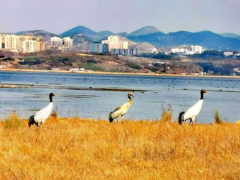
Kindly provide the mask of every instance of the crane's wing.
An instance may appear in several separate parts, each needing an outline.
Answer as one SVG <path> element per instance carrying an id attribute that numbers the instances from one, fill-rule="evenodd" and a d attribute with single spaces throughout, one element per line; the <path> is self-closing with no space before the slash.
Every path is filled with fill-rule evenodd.
<path id="1" fill-rule="evenodd" d="M 51 102 L 50 104 L 41 110 L 36 113 L 34 117 L 35 121 L 38 122 L 42 121 L 48 118 L 52 111 L 53 105 Z"/>
<path id="2" fill-rule="evenodd" d="M 202 100 L 199 100 L 196 104 L 189 108 L 184 114 L 184 119 L 192 118 L 198 115 L 201 109 L 203 102 Z"/>
<path id="3" fill-rule="evenodd" d="M 114 117 L 112 118 L 116 118 L 122 115 L 123 111 L 123 106 L 119 106 L 119 107 L 115 109 L 112 116 Z"/>

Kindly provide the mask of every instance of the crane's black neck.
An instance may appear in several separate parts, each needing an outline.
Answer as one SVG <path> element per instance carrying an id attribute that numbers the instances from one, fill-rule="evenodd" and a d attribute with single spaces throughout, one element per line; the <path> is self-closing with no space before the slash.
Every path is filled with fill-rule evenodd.
<path id="1" fill-rule="evenodd" d="M 201 95 L 200 100 L 203 100 L 204 96 L 203 97 L 204 92 L 202 91 L 201 90 Z"/>
<path id="2" fill-rule="evenodd" d="M 131 101 L 131 97 L 129 93 L 128 97 Z"/>
<path id="3" fill-rule="evenodd" d="M 54 102 L 52 100 L 52 96 L 50 94 L 49 96 L 50 102 Z"/>

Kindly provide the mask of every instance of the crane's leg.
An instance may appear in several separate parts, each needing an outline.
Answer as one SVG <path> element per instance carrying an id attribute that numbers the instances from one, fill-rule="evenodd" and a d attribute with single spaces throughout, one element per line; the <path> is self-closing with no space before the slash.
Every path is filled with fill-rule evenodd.
<path id="1" fill-rule="evenodd" d="M 192 125 L 195 124 L 195 115 L 192 119 Z"/>
<path id="2" fill-rule="evenodd" d="M 121 122 L 123 122 L 123 120 L 124 116 L 122 114 L 121 118 L 122 116 Z"/>
<path id="3" fill-rule="evenodd" d="M 40 122 L 39 126 L 41 130 L 44 129 L 44 126 L 42 122 Z"/>
<path id="4" fill-rule="evenodd" d="M 117 118 L 116 122 L 118 123 L 120 116 L 118 117 Z"/>

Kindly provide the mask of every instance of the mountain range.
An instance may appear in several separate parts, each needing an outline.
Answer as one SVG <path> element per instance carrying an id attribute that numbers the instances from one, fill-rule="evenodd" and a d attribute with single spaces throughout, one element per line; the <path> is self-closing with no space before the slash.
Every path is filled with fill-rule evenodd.
<path id="1" fill-rule="evenodd" d="M 14 33 L 17 35 L 22 35 L 37 36 L 43 36 L 43 40 L 46 41 L 50 41 L 50 38 L 54 36 L 59 36 L 59 35 L 52 33 L 42 30 L 32 30 L 28 31 L 21 31 Z"/>
<path id="2" fill-rule="evenodd" d="M 81 44 L 81 41 L 78 41 L 76 37 L 81 36 L 85 43 L 87 42 L 90 43 L 94 41 L 100 41 L 107 38 L 107 36 L 114 35 L 116 34 L 129 40 L 138 43 L 142 43 L 146 42 L 151 44 L 159 48 L 164 47 L 170 47 L 184 45 L 202 45 L 205 49 L 228 50 L 235 50 L 240 51 L 240 35 L 235 34 L 231 33 L 217 34 L 213 32 L 207 31 L 203 31 L 192 33 L 194 32 L 182 31 L 168 33 L 164 33 L 155 27 L 151 26 L 147 26 L 139 29 L 130 33 L 124 32 L 118 33 L 114 33 L 110 31 L 106 30 L 107 31 L 96 32 L 86 27 L 82 26 L 78 26 L 64 32 L 57 36 L 64 37 L 70 37 L 74 39 L 74 44 Z M 30 31 L 18 32 L 18 34 L 35 34 L 49 37 L 52 36 L 56 36 L 56 34 L 51 33 L 44 31 L 39 30 L 37 31 Z"/>

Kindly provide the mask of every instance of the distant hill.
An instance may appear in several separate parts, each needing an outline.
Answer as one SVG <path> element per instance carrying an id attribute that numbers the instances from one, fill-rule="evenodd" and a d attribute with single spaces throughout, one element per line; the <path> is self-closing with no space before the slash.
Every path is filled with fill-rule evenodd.
<path id="1" fill-rule="evenodd" d="M 43 37 L 43 41 L 50 41 L 50 38 L 54 36 L 60 36 L 58 35 L 53 33 L 47 32 L 49 31 L 39 30 L 33 30 L 29 31 L 21 31 L 14 33 L 17 35 L 22 35 L 37 36 L 41 36 Z"/>
<path id="2" fill-rule="evenodd" d="M 129 42 L 130 47 L 135 45 L 138 43 L 142 43 L 147 42 L 158 48 L 167 48 L 175 46 L 186 45 L 202 45 L 205 49 L 228 50 L 240 50 L 240 39 L 238 39 L 239 35 L 232 33 L 216 34 L 212 32 L 208 31 L 203 31 L 194 33 L 185 31 L 174 32 L 165 34 L 155 27 L 151 26 L 147 26 L 133 32 L 129 34 L 126 32 L 116 33 Z M 88 49 L 91 42 L 96 41 L 100 41 L 107 38 L 108 36 L 116 34 L 108 30 L 106 31 L 96 32 L 90 29 L 83 26 L 77 26 L 59 35 L 54 34 L 43 30 L 23 31 L 17 32 L 18 35 L 23 34 L 28 35 L 43 36 L 43 41 L 49 41 L 50 37 L 57 36 L 66 37 L 70 37 L 74 39 L 74 45 L 80 46 L 82 42 Z"/>
<path id="3" fill-rule="evenodd" d="M 75 36 L 79 34 L 83 34 L 82 35 L 87 37 L 93 40 L 93 41 L 99 39 L 99 38 L 98 34 L 90 29 L 83 26 L 79 26 L 75 27 L 69 30 L 64 32 L 65 33 L 60 34 L 62 38 L 63 37 L 69 37 L 73 38 Z"/>
<path id="4" fill-rule="evenodd" d="M 80 50 L 88 52 L 90 49 L 92 40 L 88 38 L 87 37 L 82 35 L 83 34 L 77 34 L 79 35 L 75 35 L 73 38 L 73 48 L 77 50 Z"/>
<path id="5" fill-rule="evenodd" d="M 134 36 L 128 37 L 129 39 L 138 43 L 147 42 L 151 43 L 152 44 L 157 47 L 167 47 L 171 46 L 188 45 L 200 45 L 204 47 L 206 49 L 227 50 L 240 50 L 240 40 L 232 38 L 224 37 L 221 35 L 208 31 L 204 31 L 193 33 L 185 31 L 180 31 L 178 32 L 170 33 L 166 34 L 162 33 L 162 32 L 144 35 L 138 36 Z"/>
<path id="6" fill-rule="evenodd" d="M 28 31 L 21 31 L 14 33 L 17 35 L 21 35 L 26 32 Z"/>
<path id="7" fill-rule="evenodd" d="M 147 27 L 144 27 L 133 32 L 128 35 L 131 36 L 139 36 L 149 34 L 160 32 L 159 29 L 155 28 L 157 27 L 149 26 L 145 26 Z"/>
<path id="8" fill-rule="evenodd" d="M 152 53 L 152 49 L 155 48 L 157 48 L 151 44 L 147 42 L 143 42 L 143 43 L 136 44 L 135 46 L 132 46 L 139 50 L 143 53 Z"/>
<path id="9" fill-rule="evenodd" d="M 114 35 L 114 33 L 110 31 L 99 31 L 101 32 L 97 32 L 97 36 L 98 35 L 100 39 L 105 38 L 109 36 Z"/>
<path id="10" fill-rule="evenodd" d="M 126 32 L 121 32 L 117 34 L 121 36 L 124 37 L 128 37 L 130 35 Z"/>
<path id="11" fill-rule="evenodd" d="M 82 42 L 89 44 L 94 41 L 100 41 L 108 38 L 107 37 L 107 36 L 114 35 L 114 33 L 110 31 L 105 31 L 95 32 L 83 26 L 78 26 L 65 32 L 61 34 L 62 37 L 66 37 L 68 36 L 74 39 L 73 44 L 76 45 L 80 45 L 81 43 Z M 136 43 L 130 40 L 129 40 L 125 37 L 119 36 L 122 41 L 128 41 L 130 46 L 133 45 L 137 44 Z"/>
<path id="12" fill-rule="evenodd" d="M 240 39 L 240 35 L 232 33 L 223 33 L 222 36 L 227 37 Z"/>
<path id="13" fill-rule="evenodd" d="M 128 46 L 131 47 L 137 45 L 137 43 L 128 39 L 128 38 L 120 36 L 121 35 L 118 35 L 121 42 L 122 41 L 127 41 L 128 42 Z"/>

